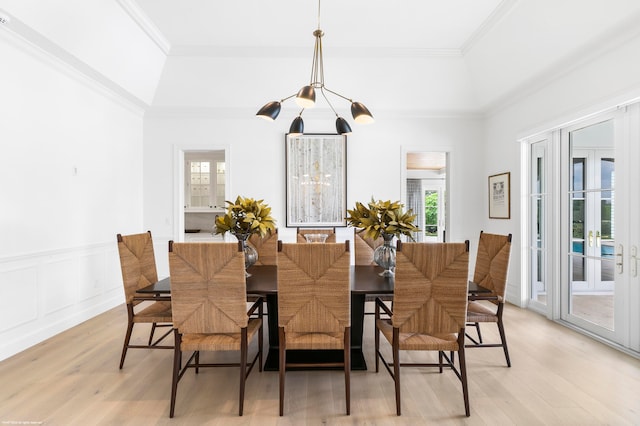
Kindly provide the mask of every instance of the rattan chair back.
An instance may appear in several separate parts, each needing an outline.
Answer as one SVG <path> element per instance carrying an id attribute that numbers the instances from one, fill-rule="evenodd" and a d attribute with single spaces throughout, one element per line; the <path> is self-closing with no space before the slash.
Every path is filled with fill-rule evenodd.
<path id="1" fill-rule="evenodd" d="M 436 336 L 458 332 L 465 327 L 468 283 L 468 243 L 403 243 L 398 244 L 394 290 L 392 325 L 399 328 L 400 333 L 416 333 Z"/>
<path id="2" fill-rule="evenodd" d="M 508 270 L 511 244 L 511 234 L 503 235 L 485 233 L 481 231 L 479 239 L 477 254 L 474 272 L 473 282 L 491 290 L 493 295 L 497 296 L 499 301 L 504 300 Z"/>
<path id="3" fill-rule="evenodd" d="M 152 237 L 150 230 L 144 233 L 125 235 L 117 234 L 118 247 L 126 301 L 127 304 L 136 304 L 140 302 L 133 300 L 138 289 L 149 285 L 158 281 Z"/>
<path id="4" fill-rule="evenodd" d="M 383 244 L 384 240 L 380 237 L 375 240 L 368 238 L 364 238 L 361 234 L 356 232 L 354 235 L 354 247 L 355 265 L 374 265 L 374 252 L 376 248 Z"/>
<path id="5" fill-rule="evenodd" d="M 258 234 L 252 234 L 249 239 L 249 243 L 255 248 L 258 254 L 258 259 L 254 265 L 277 265 L 277 251 L 278 233 L 277 229 L 275 231 L 262 237 Z"/>
<path id="6" fill-rule="evenodd" d="M 238 333 L 241 327 L 246 327 L 248 322 L 246 302 L 246 282 L 244 266 L 244 254 L 239 243 L 215 243 L 173 243 L 169 253 L 169 262 L 171 277 L 172 306 L 174 327 L 182 334 L 203 334 Z"/>
<path id="7" fill-rule="evenodd" d="M 300 243 L 281 244 L 281 249 L 278 253 L 278 316 L 279 326 L 284 328 L 285 333 L 342 333 L 346 327 L 350 327 L 350 257 L 347 243 L 304 244 Z"/>
<path id="8" fill-rule="evenodd" d="M 296 238 L 297 242 L 302 243 L 306 243 L 307 241 L 305 235 L 310 234 L 327 234 L 327 238 L 325 242 L 328 243 L 335 243 L 336 241 L 335 228 L 320 228 L 316 229 L 304 228 L 297 228 L 297 234 Z"/>

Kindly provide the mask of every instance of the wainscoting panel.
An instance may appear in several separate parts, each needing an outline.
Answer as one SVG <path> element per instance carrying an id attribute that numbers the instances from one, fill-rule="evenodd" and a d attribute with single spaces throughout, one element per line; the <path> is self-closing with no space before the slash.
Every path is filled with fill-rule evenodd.
<path id="1" fill-rule="evenodd" d="M 38 315 L 37 272 L 36 268 L 32 266 L 28 266 L 19 269 L 0 271 L 0 315 L 3 319 L 0 322 L 0 333 L 10 329 L 35 320 Z M 17 303 L 11 302 L 17 300 L 21 303 Z"/>
<path id="2" fill-rule="evenodd" d="M 89 246 L 31 254 L 13 258 L 0 258 L 0 360 L 4 359 L 116 306 L 125 303 L 117 247 L 114 242 Z"/>

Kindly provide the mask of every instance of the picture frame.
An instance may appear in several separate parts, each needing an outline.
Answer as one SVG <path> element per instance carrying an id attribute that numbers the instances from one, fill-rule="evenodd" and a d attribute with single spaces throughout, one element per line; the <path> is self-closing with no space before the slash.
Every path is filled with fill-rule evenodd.
<path id="1" fill-rule="evenodd" d="M 337 227 L 346 226 L 346 185 L 347 181 L 346 156 L 346 136 L 337 134 L 311 134 L 295 135 L 285 134 L 286 189 L 286 227 Z"/>
<path id="2" fill-rule="evenodd" d="M 510 219 L 510 172 L 498 174 L 489 176 L 488 180 L 489 198 L 489 219 Z"/>

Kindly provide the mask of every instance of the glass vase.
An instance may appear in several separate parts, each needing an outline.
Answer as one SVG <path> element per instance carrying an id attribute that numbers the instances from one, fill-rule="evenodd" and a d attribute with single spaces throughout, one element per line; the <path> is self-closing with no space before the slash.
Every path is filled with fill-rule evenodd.
<path id="1" fill-rule="evenodd" d="M 241 244 L 243 249 L 245 261 L 245 276 L 250 278 L 251 274 L 246 270 L 250 267 L 256 263 L 258 259 L 258 254 L 255 248 L 248 243 L 248 240 L 251 234 L 249 233 L 238 233 L 234 234 L 238 240 Z"/>
<path id="2" fill-rule="evenodd" d="M 378 246 L 374 251 L 374 262 L 385 270 L 378 275 L 382 276 L 393 276 L 395 271 L 396 261 L 396 248 L 392 244 L 394 236 L 393 234 L 382 233 L 382 237 L 384 241 L 382 245 Z"/>

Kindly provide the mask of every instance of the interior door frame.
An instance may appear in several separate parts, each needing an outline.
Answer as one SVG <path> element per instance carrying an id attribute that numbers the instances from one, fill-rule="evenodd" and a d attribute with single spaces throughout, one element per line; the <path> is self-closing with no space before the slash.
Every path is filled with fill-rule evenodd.
<path id="1" fill-rule="evenodd" d="M 400 182 L 401 203 L 406 205 L 407 201 L 406 185 L 407 177 L 407 154 L 413 152 L 441 152 L 446 154 L 446 167 L 445 190 L 445 196 L 443 201 L 445 204 L 445 221 L 444 228 L 448 237 L 444 237 L 450 240 L 450 236 L 452 233 L 450 214 L 451 208 L 451 181 L 452 177 L 451 168 L 453 152 L 450 147 L 441 147 L 437 146 L 431 147 L 427 147 L 423 145 L 419 146 L 407 146 L 401 145 Z"/>
<path id="2" fill-rule="evenodd" d="M 230 172 L 231 168 L 229 166 L 231 162 L 231 150 L 229 145 L 212 145 L 196 144 L 192 145 L 188 144 L 182 145 L 175 144 L 173 148 L 173 171 L 174 175 L 173 184 L 173 200 L 174 222 L 173 239 L 177 242 L 184 242 L 184 231 L 185 223 L 184 216 L 185 196 L 184 192 L 185 184 L 185 152 L 196 151 L 224 151 L 225 159 L 225 200 L 231 199 L 231 176 Z"/>

